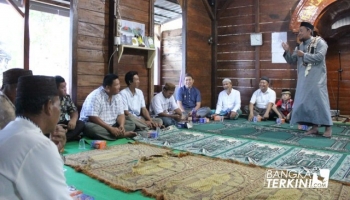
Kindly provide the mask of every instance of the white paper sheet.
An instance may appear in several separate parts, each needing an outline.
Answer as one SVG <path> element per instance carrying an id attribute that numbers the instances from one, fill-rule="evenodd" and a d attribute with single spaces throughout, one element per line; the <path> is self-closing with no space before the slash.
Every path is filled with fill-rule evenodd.
<path id="1" fill-rule="evenodd" d="M 286 63 L 285 59 L 283 58 L 284 50 L 282 47 L 282 42 L 287 42 L 287 32 L 274 32 L 273 34 L 272 32 L 271 44 L 272 62 L 273 63 Z"/>

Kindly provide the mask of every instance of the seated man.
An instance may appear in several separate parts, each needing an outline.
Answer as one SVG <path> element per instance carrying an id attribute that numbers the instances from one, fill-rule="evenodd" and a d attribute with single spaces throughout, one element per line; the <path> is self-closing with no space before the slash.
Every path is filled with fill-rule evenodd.
<path id="1" fill-rule="evenodd" d="M 289 121 L 291 119 L 291 115 L 292 111 L 293 101 L 291 98 L 291 93 L 288 89 L 284 89 L 283 91 L 282 89 L 282 98 L 278 100 L 276 104 L 272 107 L 273 111 L 277 114 L 280 119 L 284 119 L 287 121 Z"/>
<path id="2" fill-rule="evenodd" d="M 173 96 L 173 94 L 175 90 L 175 85 L 171 83 L 166 83 L 163 88 L 162 92 L 161 92 L 154 96 L 151 102 L 150 110 L 152 114 L 156 115 L 157 118 L 161 118 L 165 127 L 167 127 L 171 125 L 176 125 L 178 121 L 180 121 L 182 116 L 182 112 L 181 111 L 178 107 Z"/>
<path id="3" fill-rule="evenodd" d="M 15 111 L 17 118 L 0 131 L 0 199 L 50 199 L 71 200 L 67 187 L 63 169 L 63 161 L 58 153 L 57 148 L 43 133 L 50 133 L 54 132 L 60 115 L 60 103 L 54 77 L 42 76 L 21 76 L 18 81 Z"/>
<path id="4" fill-rule="evenodd" d="M 66 83 L 64 78 L 60 76 L 55 76 L 56 83 L 58 90 L 61 103 L 61 112 L 60 119 L 58 123 L 58 124 L 62 124 L 67 125 L 67 129 L 66 135 L 67 141 L 72 141 L 81 139 L 80 138 L 80 133 L 83 131 L 84 127 L 84 122 L 79 120 L 78 119 L 78 113 L 77 108 L 70 97 L 66 92 Z"/>
<path id="5" fill-rule="evenodd" d="M 274 113 L 272 109 L 272 107 L 274 104 L 276 100 L 276 95 L 275 91 L 269 88 L 269 78 L 265 76 L 262 76 L 260 80 L 259 85 L 259 89 L 254 92 L 251 98 L 249 106 L 245 106 L 244 110 L 248 115 L 249 113 L 248 120 L 250 121 L 252 120 L 254 116 L 256 116 L 264 120 L 274 117 Z"/>
<path id="6" fill-rule="evenodd" d="M 176 97 L 177 103 L 181 111 L 187 115 L 191 115 L 192 111 L 196 111 L 196 114 L 201 117 L 205 117 L 211 113 L 211 109 L 209 107 L 205 107 L 201 108 L 201 94 L 199 90 L 195 87 L 193 87 L 194 80 L 191 74 L 187 73 L 186 72 L 184 82 L 185 80 L 185 85 L 179 88 L 177 92 Z"/>
<path id="7" fill-rule="evenodd" d="M 151 118 L 147 109 L 145 103 L 143 92 L 139 89 L 140 80 L 137 71 L 128 71 L 125 76 L 125 81 L 128 87 L 122 90 L 120 94 L 123 100 L 124 105 L 127 105 L 124 109 L 124 113 L 127 119 L 129 119 L 134 122 L 136 126 L 136 130 L 143 130 L 154 129 L 158 127 L 162 126 L 163 122 L 160 118 Z"/>
<path id="8" fill-rule="evenodd" d="M 6 126 L 11 121 L 15 120 L 15 108 L 14 104 L 16 99 L 17 87 L 18 78 L 24 76 L 32 76 L 32 70 L 26 70 L 18 68 L 13 68 L 3 72 L 3 83 L 2 90 L 0 93 L 0 115 L 4 118 L 0 122 L 0 130 Z M 65 135 L 66 131 L 61 125 L 57 125 L 55 131 L 51 133 L 43 133 L 48 137 L 56 144 L 59 151 L 61 152 L 64 150 L 64 146 L 66 142 L 66 138 Z"/>
<path id="9" fill-rule="evenodd" d="M 235 119 L 237 119 L 242 112 L 240 109 L 241 105 L 241 100 L 240 93 L 239 91 L 232 88 L 232 83 L 230 79 L 226 78 L 222 81 L 222 82 L 224 90 L 223 91 L 219 93 L 218 100 L 215 113 L 216 114 L 212 115 L 213 119 L 216 115 L 224 116 L 224 118 Z"/>
<path id="10" fill-rule="evenodd" d="M 2 87 L 0 93 L 0 114 L 1 118 L 0 123 L 0 130 L 4 128 L 9 122 L 14 120 L 15 118 L 15 108 L 14 104 L 15 104 L 16 93 L 18 78 L 22 76 L 29 76 L 33 75 L 31 70 L 26 70 L 18 68 L 14 68 L 3 72 L 3 80 Z"/>
<path id="11" fill-rule="evenodd" d="M 85 123 L 84 135 L 92 139 L 96 139 L 115 140 L 119 138 L 127 137 L 128 138 L 136 136 L 136 133 L 131 131 L 135 130 L 135 124 L 131 121 L 126 121 L 124 113 L 124 105 L 122 101 L 120 94 L 119 96 L 120 83 L 117 75 L 113 74 L 107 74 L 104 78 L 103 85 L 93 91 L 88 95 L 83 104 L 80 116 L 80 120 L 84 121 Z"/>

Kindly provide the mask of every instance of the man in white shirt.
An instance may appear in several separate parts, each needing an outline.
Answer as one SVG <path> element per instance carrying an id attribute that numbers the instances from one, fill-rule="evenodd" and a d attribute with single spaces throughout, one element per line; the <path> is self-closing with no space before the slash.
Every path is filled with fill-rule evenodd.
<path id="1" fill-rule="evenodd" d="M 103 85 L 93 91 L 88 95 L 83 104 L 80 116 L 80 120 L 84 121 L 85 123 L 84 135 L 92 139 L 115 140 L 119 138 L 130 138 L 136 136 L 135 129 L 135 124 L 129 120 L 125 121 L 124 109 L 124 105 L 121 96 L 118 94 L 120 89 L 120 83 L 117 75 L 113 74 L 107 74 L 104 78 Z"/>
<path id="2" fill-rule="evenodd" d="M 273 113 L 272 107 L 275 103 L 276 99 L 276 95 L 275 91 L 269 88 L 269 78 L 265 76 L 262 76 L 260 80 L 259 85 L 259 89 L 254 92 L 251 98 L 249 106 L 245 106 L 244 111 L 249 114 L 248 119 L 250 121 L 252 120 L 254 116 L 256 116 L 261 117 L 261 118 L 266 120 L 273 117 L 274 115 L 274 111 Z"/>
<path id="3" fill-rule="evenodd" d="M 17 118 L 0 131 L 0 199 L 9 199 L 13 200 L 20 199 L 28 199 L 45 200 L 50 199 L 71 200 L 65 181 L 63 169 L 63 161 L 60 156 L 54 143 L 49 140 L 43 133 L 50 133 L 54 132 L 60 115 L 60 102 L 54 77 L 42 76 L 23 76 L 19 78 L 15 105 Z"/>
<path id="4" fill-rule="evenodd" d="M 224 90 L 223 91 L 219 93 L 215 114 L 212 115 L 212 118 L 217 115 L 223 116 L 226 118 L 233 119 L 237 119 L 242 112 L 240 109 L 241 105 L 241 100 L 240 93 L 239 91 L 232 88 L 232 83 L 230 79 L 226 78 L 222 81 L 222 82 Z"/>
<path id="5" fill-rule="evenodd" d="M 160 118 L 151 118 L 149 113 L 146 107 L 143 92 L 138 88 L 140 84 L 140 79 L 136 71 L 128 71 L 125 76 L 125 81 L 128 87 L 122 90 L 121 90 L 120 94 L 122 98 L 123 102 L 125 106 L 124 111 L 126 118 L 131 120 L 135 123 L 136 127 L 136 131 L 143 130 L 154 129 L 158 127 L 162 126 L 163 122 Z"/>
<path id="6" fill-rule="evenodd" d="M 166 83 L 163 88 L 162 92 L 154 96 L 151 102 L 150 110 L 152 114 L 156 115 L 157 118 L 161 118 L 165 127 L 172 125 L 177 125 L 177 122 L 181 120 L 182 115 L 181 111 L 176 103 L 173 95 L 175 90 L 175 85 L 171 83 Z"/>

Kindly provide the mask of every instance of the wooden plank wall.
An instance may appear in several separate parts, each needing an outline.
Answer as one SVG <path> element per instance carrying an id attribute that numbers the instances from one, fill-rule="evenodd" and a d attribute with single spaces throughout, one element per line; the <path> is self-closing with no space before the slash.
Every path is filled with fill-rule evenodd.
<path id="1" fill-rule="evenodd" d="M 337 106 L 338 84 L 338 71 L 340 68 L 340 64 L 343 71 L 341 74 L 341 79 L 339 83 L 339 109 L 341 115 L 350 115 L 349 99 L 350 97 L 350 34 L 342 37 L 337 41 L 327 41 L 329 46 L 326 58 L 327 67 L 328 89 L 329 96 L 331 109 L 336 110 Z M 339 58 L 339 50 L 340 52 L 340 61 Z"/>
<path id="2" fill-rule="evenodd" d="M 217 20 L 218 24 L 217 65 L 217 75 L 215 85 L 217 93 L 216 98 L 222 89 L 222 80 L 227 77 L 232 79 L 233 87 L 241 92 L 242 106 L 247 105 L 254 91 L 258 89 L 259 79 L 262 75 L 270 77 L 270 87 L 276 91 L 278 98 L 282 89 L 286 88 L 291 89 L 294 95 L 296 84 L 296 66 L 291 66 L 288 64 L 276 64 L 271 62 L 271 32 L 286 32 L 290 45 L 294 47 L 296 37 L 289 29 L 290 16 L 299 1 L 297 0 L 271 0 L 267 1 L 249 0 L 242 1 L 234 0 L 226 8 L 220 9 L 222 5 L 218 5 L 220 16 Z M 250 33 L 255 32 L 256 24 L 263 34 L 263 45 L 259 47 L 254 47 L 250 46 Z M 258 1 L 259 9 L 258 17 L 259 21 L 255 23 L 256 17 L 255 9 L 256 1 Z M 260 54 L 259 59 L 255 60 L 256 50 Z"/>
<path id="3" fill-rule="evenodd" d="M 102 84 L 104 75 L 108 73 L 108 40 L 109 22 L 108 18 L 109 12 L 109 0 L 74 0 L 71 2 L 72 30 L 72 62 L 73 82 L 73 90 L 72 97 L 79 107 L 82 105 L 87 95 Z M 114 56 L 113 72 L 118 74 L 122 85 L 121 89 L 126 87 L 124 76 L 127 71 L 134 70 L 138 71 L 141 81 L 140 88 L 144 93 L 147 104 L 148 102 L 148 91 L 149 71 L 146 67 L 147 59 L 147 52 L 126 50 L 119 64 L 117 62 L 117 56 Z M 133 21 L 146 24 L 146 35 L 149 35 L 149 29 L 150 19 L 149 17 L 151 0 L 120 0 L 120 10 L 122 19 Z"/>
<path id="4" fill-rule="evenodd" d="M 206 106 L 211 107 L 212 104 L 211 99 L 211 88 L 213 84 L 211 82 L 211 69 L 212 65 L 211 60 L 211 45 L 207 42 L 212 33 L 212 23 L 210 18 L 202 1 L 198 0 L 188 0 L 184 2 L 185 4 L 186 11 L 183 12 L 183 16 L 185 20 L 186 20 L 184 24 L 186 33 L 186 56 L 184 61 L 185 63 L 186 72 L 191 73 L 194 77 L 194 86 L 198 88 L 201 92 L 202 98 L 202 106 Z"/>
<path id="5" fill-rule="evenodd" d="M 230 78 L 233 82 L 234 87 L 241 92 L 242 106 L 247 105 L 253 92 L 258 88 L 259 77 L 264 76 L 270 77 L 271 82 L 270 86 L 276 91 L 278 98 L 282 88 L 289 88 L 294 96 L 296 84 L 296 66 L 287 64 L 275 64 L 271 62 L 271 32 L 287 32 L 288 41 L 290 46 L 294 47 L 296 43 L 296 35 L 289 30 L 290 18 L 299 0 L 275 0 L 265 1 L 251 0 L 241 1 L 235 0 L 230 3 L 228 7 L 217 11 L 221 14 L 218 20 L 217 73 L 215 87 L 217 87 L 217 92 L 216 97 L 222 89 L 221 80 L 226 77 Z M 350 85 L 350 61 L 349 57 L 350 53 L 349 42 L 350 36 L 346 35 L 337 41 L 328 41 L 329 47 L 326 58 L 328 75 L 328 89 L 331 109 L 336 109 L 337 89 L 339 62 L 338 52 L 341 51 L 341 61 L 343 69 L 342 80 L 340 83 L 339 102 L 339 107 L 342 115 L 350 115 L 350 108 L 346 105 L 348 104 Z M 259 9 L 258 26 L 263 35 L 263 44 L 261 47 L 251 47 L 249 34 L 255 31 L 256 20 L 255 11 L 255 1 L 258 1 Z M 259 59 L 255 61 L 255 54 L 256 48 L 260 55 Z M 219 7 L 220 9 L 224 1 L 219 1 Z"/>
<path id="6" fill-rule="evenodd" d="M 90 0 L 73 0 L 71 3 L 72 36 L 72 70 L 73 78 L 72 76 L 73 84 L 72 83 L 73 91 L 72 96 L 79 107 L 83 104 L 85 98 L 90 92 L 102 84 L 103 78 L 107 71 L 108 43 L 107 37 L 108 33 L 108 10 L 109 6 L 108 1 Z"/>
<path id="7" fill-rule="evenodd" d="M 167 82 L 173 83 L 174 84 L 178 86 L 182 65 L 182 29 L 174 29 L 176 30 L 174 30 L 162 31 L 161 42 L 161 85 L 163 85 Z"/>
<path id="8" fill-rule="evenodd" d="M 121 90 L 127 86 L 124 80 L 125 74 L 130 70 L 137 71 L 140 78 L 140 89 L 142 90 L 145 97 L 146 105 L 149 104 L 149 90 L 150 90 L 148 82 L 150 81 L 149 79 L 150 69 L 147 68 L 147 51 L 138 50 L 130 49 L 125 49 L 122 57 L 119 63 L 117 61 L 117 56 L 114 56 L 114 61 L 113 72 L 119 75 L 119 78 L 121 82 Z M 154 2 L 151 0 L 120 0 L 120 10 L 122 19 L 136 22 L 140 23 L 145 24 L 145 35 L 148 36 L 150 35 L 150 2 Z"/>

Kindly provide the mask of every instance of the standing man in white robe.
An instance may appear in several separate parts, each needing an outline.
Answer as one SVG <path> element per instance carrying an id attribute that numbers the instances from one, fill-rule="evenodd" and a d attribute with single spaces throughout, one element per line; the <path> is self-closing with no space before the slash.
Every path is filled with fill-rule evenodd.
<path id="1" fill-rule="evenodd" d="M 333 123 L 331 118 L 329 100 L 327 86 L 327 71 L 325 58 L 328 47 L 327 43 L 320 37 L 312 37 L 314 26 L 307 22 L 302 22 L 299 31 L 298 37 L 301 42 L 299 46 L 295 48 L 294 52 L 290 52 L 289 44 L 282 42 L 282 46 L 285 51 L 284 56 L 285 60 L 290 64 L 297 64 L 297 70 L 298 76 L 295 99 L 293 107 L 291 123 L 297 123 L 312 126 L 312 128 L 306 132 L 307 135 L 312 134 L 318 134 L 318 129 L 320 125 L 325 127 L 324 137 L 331 137 L 332 133 L 331 127 Z"/>

